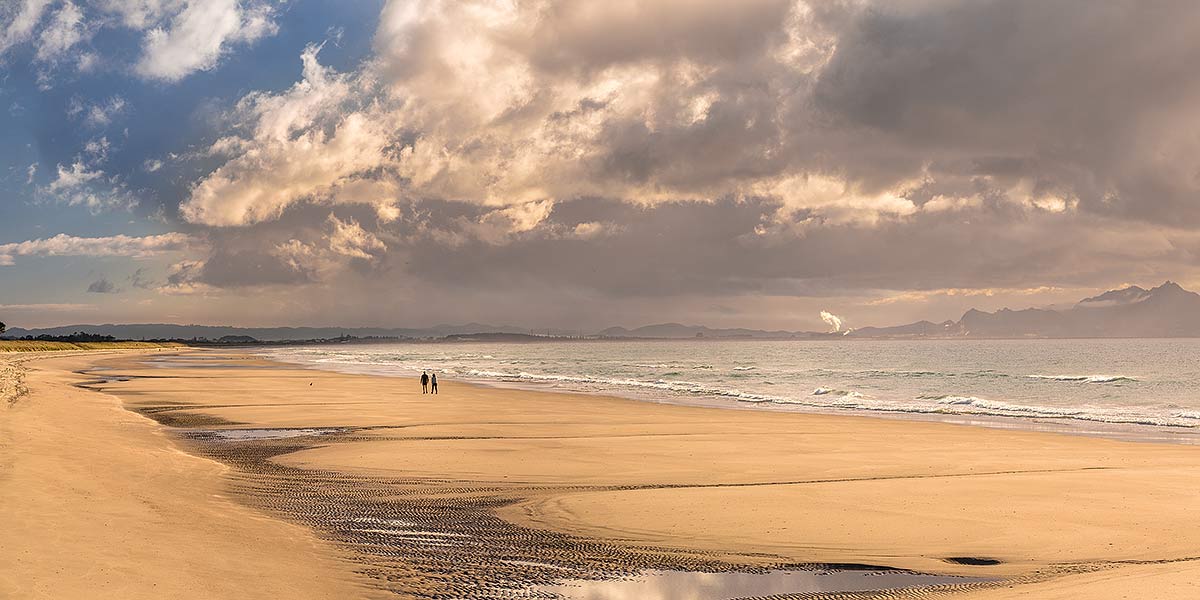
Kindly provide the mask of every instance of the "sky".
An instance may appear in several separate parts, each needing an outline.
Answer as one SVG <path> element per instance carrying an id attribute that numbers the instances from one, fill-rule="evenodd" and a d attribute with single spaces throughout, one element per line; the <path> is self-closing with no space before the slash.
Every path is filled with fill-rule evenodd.
<path id="1" fill-rule="evenodd" d="M 149 322 L 243 325 L 422 326 L 446 322 L 588 329 L 666 322 L 804 330 L 828 330 L 824 310 L 851 327 L 958 318 L 966 309 L 1064 305 L 1106 289 L 1171 280 L 1200 289 L 1200 3 L 1188 1 L 874 0 L 557 0 L 1 0 L 0 5 L 0 322 L 29 327 L 78 323 Z"/>

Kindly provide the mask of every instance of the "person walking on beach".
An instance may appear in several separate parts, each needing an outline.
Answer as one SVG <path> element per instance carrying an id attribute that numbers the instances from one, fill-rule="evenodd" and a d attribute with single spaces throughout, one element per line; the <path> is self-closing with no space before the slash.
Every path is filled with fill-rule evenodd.
<path id="1" fill-rule="evenodd" d="M 430 379 L 431 394 L 438 394 L 438 384 L 437 380 L 436 373 L 432 373 Z"/>
<path id="2" fill-rule="evenodd" d="M 430 378 L 428 372 L 423 372 L 420 379 L 423 394 L 428 393 L 428 387 Z"/>

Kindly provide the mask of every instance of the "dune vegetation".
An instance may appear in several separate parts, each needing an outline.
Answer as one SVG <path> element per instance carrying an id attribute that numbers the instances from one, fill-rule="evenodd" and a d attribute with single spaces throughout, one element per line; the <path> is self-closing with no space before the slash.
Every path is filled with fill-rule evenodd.
<path id="1" fill-rule="evenodd" d="M 173 342 L 110 341 L 96 342 L 75 342 L 24 340 L 0 340 L 0 352 L 31 352 L 81 350 L 141 349 L 183 347 L 184 344 Z"/>

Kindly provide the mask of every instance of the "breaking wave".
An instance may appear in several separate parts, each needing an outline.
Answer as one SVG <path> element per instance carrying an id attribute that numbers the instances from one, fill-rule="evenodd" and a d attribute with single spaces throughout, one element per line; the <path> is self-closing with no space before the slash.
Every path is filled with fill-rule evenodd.
<path id="1" fill-rule="evenodd" d="M 483 370 L 469 370 L 466 375 L 472 377 L 514 382 L 528 381 L 535 382 L 581 384 L 591 384 L 608 387 L 646 389 L 688 394 L 725 397 L 729 397 L 748 402 L 770 402 L 787 401 L 783 397 L 763 394 L 744 392 L 734 389 L 727 389 L 690 381 L 659 379 L 652 381 L 633 379 L 541 374 L 522 372 L 513 373 Z"/>
<path id="2" fill-rule="evenodd" d="M 1029 375 L 1028 377 L 1034 379 L 1068 382 L 1105 383 L 1128 382 L 1135 382 L 1139 380 L 1133 377 L 1118 375 Z"/>
<path id="3" fill-rule="evenodd" d="M 924 415 L 971 415 L 1045 421 L 1052 419 L 1120 424 L 1200 428 L 1200 374 L 1173 367 L 1191 346 L 1164 355 L 1160 344 L 1123 350 L 1120 355 L 1077 358 L 1095 349 L 1087 345 L 1064 354 L 1009 344 L 940 347 L 936 344 L 838 345 L 834 351 L 819 345 L 784 344 L 694 345 L 682 342 L 647 345 L 509 346 L 399 345 L 284 348 L 271 353 L 272 357 L 335 370 L 409 377 L 426 370 L 469 379 L 528 387 L 544 385 L 571 392 L 621 395 L 648 400 L 696 404 L 755 405 L 765 408 L 819 411 L 854 411 Z"/>
<path id="4" fill-rule="evenodd" d="M 941 415 L 969 415 L 1039 419 L 1070 419 L 1115 424 L 1191 427 L 1200 426 L 1200 412 L 1178 411 L 1168 415 L 1154 416 L 1135 411 L 1110 409 L 1057 407 L 1015 403 L 965 395 L 918 395 L 910 401 L 880 399 L 857 391 L 819 387 L 806 397 L 790 397 L 749 392 L 682 380 L 657 379 L 652 381 L 632 379 L 502 372 L 472 369 L 465 374 L 470 377 L 515 382 L 534 382 L 580 384 L 599 387 L 585 391 L 601 391 L 619 394 L 622 389 L 634 389 L 703 396 L 732 398 L 740 402 L 801 406 L 817 409 L 833 409 L 875 412 Z"/>

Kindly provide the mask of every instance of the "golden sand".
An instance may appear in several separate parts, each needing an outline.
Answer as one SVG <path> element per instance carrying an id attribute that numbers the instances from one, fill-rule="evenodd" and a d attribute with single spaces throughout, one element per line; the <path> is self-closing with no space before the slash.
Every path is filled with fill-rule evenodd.
<path id="1" fill-rule="evenodd" d="M 122 409 L 118 399 L 72 386 L 85 378 L 71 372 L 98 360 L 93 354 L 29 362 L 28 393 L 10 404 L 0 404 L 0 599 L 330 598 L 361 597 L 370 592 L 346 570 L 335 551 L 315 538 L 309 530 L 253 511 L 225 496 L 227 466 L 178 451 L 156 423 Z"/>

